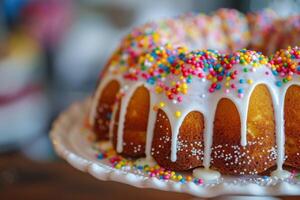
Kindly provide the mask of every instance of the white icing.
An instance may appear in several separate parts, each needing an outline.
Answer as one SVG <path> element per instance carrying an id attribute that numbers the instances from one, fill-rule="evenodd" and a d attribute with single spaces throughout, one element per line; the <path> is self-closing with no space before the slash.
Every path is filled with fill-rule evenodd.
<path id="1" fill-rule="evenodd" d="M 132 96 L 137 88 L 142 85 L 144 85 L 144 83 L 142 82 L 134 82 L 134 84 L 131 84 L 130 88 L 128 89 L 126 93 L 121 100 L 121 102 L 120 115 L 118 124 L 117 141 L 117 152 L 121 153 L 123 149 L 123 139 L 125 120 L 127 108 Z M 123 85 L 122 83 L 121 85 Z"/>
<path id="2" fill-rule="evenodd" d="M 210 181 L 215 180 L 220 178 L 221 176 L 220 172 L 214 170 L 202 168 L 197 168 L 193 170 L 193 176 L 196 178 L 203 179 L 205 181 Z"/>
<path id="3" fill-rule="evenodd" d="M 152 109 L 155 103 L 155 100 L 154 95 L 150 95 L 150 106 L 148 119 L 146 141 L 145 152 L 147 160 L 148 159 L 152 159 L 151 154 L 152 142 L 154 131 L 156 119 L 156 112 Z"/>
<path id="4" fill-rule="evenodd" d="M 109 137 L 111 141 L 113 137 L 113 132 L 114 128 L 116 115 L 118 108 L 119 104 L 117 103 L 113 105 L 112 115 L 111 116 L 111 120 L 109 124 Z"/>
<path id="5" fill-rule="evenodd" d="M 286 179 L 291 177 L 291 173 L 285 170 L 279 169 L 276 170 L 271 173 L 271 176 L 275 178 L 275 177 L 281 179 Z"/>
<path id="6" fill-rule="evenodd" d="M 208 116 L 206 117 L 204 117 L 204 122 L 205 126 L 204 133 L 204 157 L 203 164 L 206 169 L 209 169 L 210 165 L 211 157 L 211 153 L 212 149 L 211 149 L 213 141 L 213 127 L 214 115 L 207 113 L 203 113 L 204 116 Z M 212 106 L 213 110 L 209 113 L 215 113 L 217 107 L 216 103 L 213 103 Z"/>

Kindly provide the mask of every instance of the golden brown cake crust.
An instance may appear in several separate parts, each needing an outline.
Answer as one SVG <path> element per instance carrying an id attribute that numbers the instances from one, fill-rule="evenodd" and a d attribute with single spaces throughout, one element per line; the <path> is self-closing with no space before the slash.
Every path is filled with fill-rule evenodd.
<path id="1" fill-rule="evenodd" d="M 160 108 L 157 113 L 157 117 L 155 126 L 151 153 L 154 158 L 158 164 L 167 169 L 181 171 L 191 169 L 202 165 L 204 147 L 203 143 L 203 139 L 204 119 L 202 114 L 198 112 L 194 111 L 189 113 L 185 118 L 180 128 L 179 132 L 177 150 L 177 159 L 175 163 L 170 160 L 171 150 L 171 136 L 172 138 L 171 127 L 167 115 Z"/>
<path id="2" fill-rule="evenodd" d="M 240 120 L 238 112 L 233 102 L 227 99 L 221 99 L 218 105 L 215 117 L 212 156 L 212 167 L 219 170 L 222 174 L 245 174 L 260 173 L 271 167 L 275 164 L 275 124 L 271 97 L 265 85 L 258 85 L 254 90 L 250 99 L 247 123 L 247 146 L 244 147 L 240 146 L 241 142 Z"/>
<path id="3" fill-rule="evenodd" d="M 128 105 L 126 113 L 125 120 L 123 139 L 123 150 L 122 154 L 126 156 L 135 157 L 141 157 L 145 155 L 146 134 L 147 128 L 149 111 L 150 107 L 150 98 L 149 91 L 143 86 L 141 86 L 136 89 Z M 119 125 L 115 124 L 114 131 L 114 145 L 117 146 L 117 129 Z M 119 120 L 120 110 L 120 105 L 117 112 L 116 122 Z"/>
<path id="4" fill-rule="evenodd" d="M 267 169 L 275 165 L 275 127 L 274 116 L 271 97 L 265 85 L 260 85 L 255 88 L 250 99 L 247 124 L 248 128 L 247 138 L 249 143 L 245 148 L 240 145 L 241 136 L 240 135 L 240 118 L 235 106 L 229 99 L 223 99 L 219 102 L 216 113 L 214 125 L 214 132 L 212 154 L 212 167 L 218 170 L 224 174 L 252 174 L 261 173 Z M 202 165 L 204 147 L 203 142 L 204 116 L 199 112 L 194 111 L 188 114 L 181 125 L 178 138 L 177 157 L 176 163 L 170 160 L 172 131 L 168 117 L 163 111 L 158 109 L 152 144 L 152 149 L 151 153 L 155 160 L 163 167 L 171 170 L 182 171 L 198 167 Z M 133 157 L 139 157 L 144 156 L 147 124 L 149 111 L 149 94 L 147 89 L 143 87 L 139 87 L 132 97 L 127 109 L 123 140 L 123 150 L 122 155 Z M 113 141 L 116 148 L 118 123 L 115 123 Z M 120 104 L 117 112 L 115 121 L 119 122 Z"/>
<path id="5" fill-rule="evenodd" d="M 285 164 L 293 167 L 300 168 L 300 113 L 300 86 L 293 85 L 288 89 L 285 98 L 284 112 L 285 114 L 285 134 L 286 136 L 285 151 L 287 158 L 285 162 Z"/>
<path id="6" fill-rule="evenodd" d="M 97 139 L 100 140 L 108 140 L 109 138 L 109 124 L 111 119 L 112 109 L 113 106 L 115 102 L 117 92 L 118 92 L 120 88 L 120 84 L 116 81 L 112 79 L 105 87 L 100 95 L 99 102 L 97 105 L 96 112 L 95 121 L 93 126 L 93 130 L 96 134 Z"/>

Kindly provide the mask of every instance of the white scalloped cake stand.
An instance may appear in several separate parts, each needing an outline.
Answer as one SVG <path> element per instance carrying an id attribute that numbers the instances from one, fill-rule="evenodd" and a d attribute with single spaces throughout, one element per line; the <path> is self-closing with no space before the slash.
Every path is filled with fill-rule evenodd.
<path id="1" fill-rule="evenodd" d="M 90 103 L 89 99 L 84 102 L 75 103 L 68 109 L 60 115 L 54 123 L 50 136 L 54 147 L 57 154 L 69 162 L 72 166 L 81 171 L 87 172 L 96 178 L 102 180 L 110 180 L 127 184 L 141 188 L 151 188 L 161 190 L 186 193 L 200 197 L 212 197 L 222 195 L 257 195 L 261 196 L 268 195 L 300 195 L 300 179 L 276 180 L 268 177 L 267 179 L 260 177 L 224 177 L 213 183 L 209 183 L 198 185 L 193 182 L 182 183 L 169 180 L 170 181 L 161 180 L 155 177 L 149 178 L 142 173 L 134 170 L 113 168 L 106 159 L 100 160 L 96 158 L 95 151 L 92 147 L 92 143 L 83 132 L 82 123 L 83 125 L 83 119 L 87 112 Z"/>

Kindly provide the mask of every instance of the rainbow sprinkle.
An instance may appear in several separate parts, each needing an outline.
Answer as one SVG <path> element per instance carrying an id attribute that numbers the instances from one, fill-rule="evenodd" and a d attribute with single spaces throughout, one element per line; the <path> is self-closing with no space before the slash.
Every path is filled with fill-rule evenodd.
<path id="1" fill-rule="evenodd" d="M 284 84 L 287 83 L 292 80 L 294 75 L 300 75 L 300 48 L 298 47 L 293 47 L 295 48 L 288 47 L 288 49 L 284 50 L 284 49 L 277 51 L 274 55 L 270 57 L 270 63 L 273 74 L 273 75 L 277 76 L 281 78 L 281 80 L 276 82 L 276 86 L 280 87 Z"/>
<path id="2" fill-rule="evenodd" d="M 97 150 L 98 153 L 94 156 L 98 159 L 101 160 L 108 160 L 110 165 L 114 168 L 116 169 L 127 170 L 136 170 L 139 172 L 144 174 L 150 178 L 156 177 L 160 180 L 171 180 L 173 181 L 182 183 L 193 182 L 198 185 L 200 185 L 204 184 L 204 180 L 197 178 L 195 178 L 189 175 L 184 175 L 177 172 L 168 170 L 158 165 L 153 166 L 145 165 L 136 165 L 134 161 L 135 160 L 126 159 L 116 153 L 113 149 L 105 150 L 100 150 L 95 147 L 92 149 Z"/>
<path id="3" fill-rule="evenodd" d="M 119 170 L 132 170 L 138 172 L 139 174 L 141 173 L 150 178 L 154 177 L 160 180 L 178 182 L 183 184 L 185 183 L 192 182 L 196 184 L 197 185 L 202 185 L 206 183 L 202 179 L 196 178 L 190 175 L 187 175 L 179 173 L 174 171 L 168 170 L 158 165 L 157 164 L 153 166 L 145 165 L 137 165 L 134 160 L 130 159 L 123 158 L 123 157 L 117 154 L 113 148 L 105 150 L 100 150 L 100 149 L 96 147 L 96 142 L 93 148 L 97 152 L 95 156 L 98 160 L 107 160 L 111 166 L 112 167 Z M 295 170 L 292 170 L 291 173 L 290 180 L 300 180 L 300 173 Z M 261 180 L 268 181 L 272 178 L 268 176 L 261 176 Z"/>

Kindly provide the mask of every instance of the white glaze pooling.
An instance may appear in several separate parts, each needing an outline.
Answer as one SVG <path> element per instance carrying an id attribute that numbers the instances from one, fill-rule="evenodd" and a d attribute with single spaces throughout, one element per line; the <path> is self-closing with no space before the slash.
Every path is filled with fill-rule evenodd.
<path id="1" fill-rule="evenodd" d="M 205 181 L 210 181 L 215 180 L 220 178 L 221 176 L 220 172 L 214 170 L 202 168 L 197 168 L 193 170 L 193 177 L 195 177 L 201 179 Z"/>

